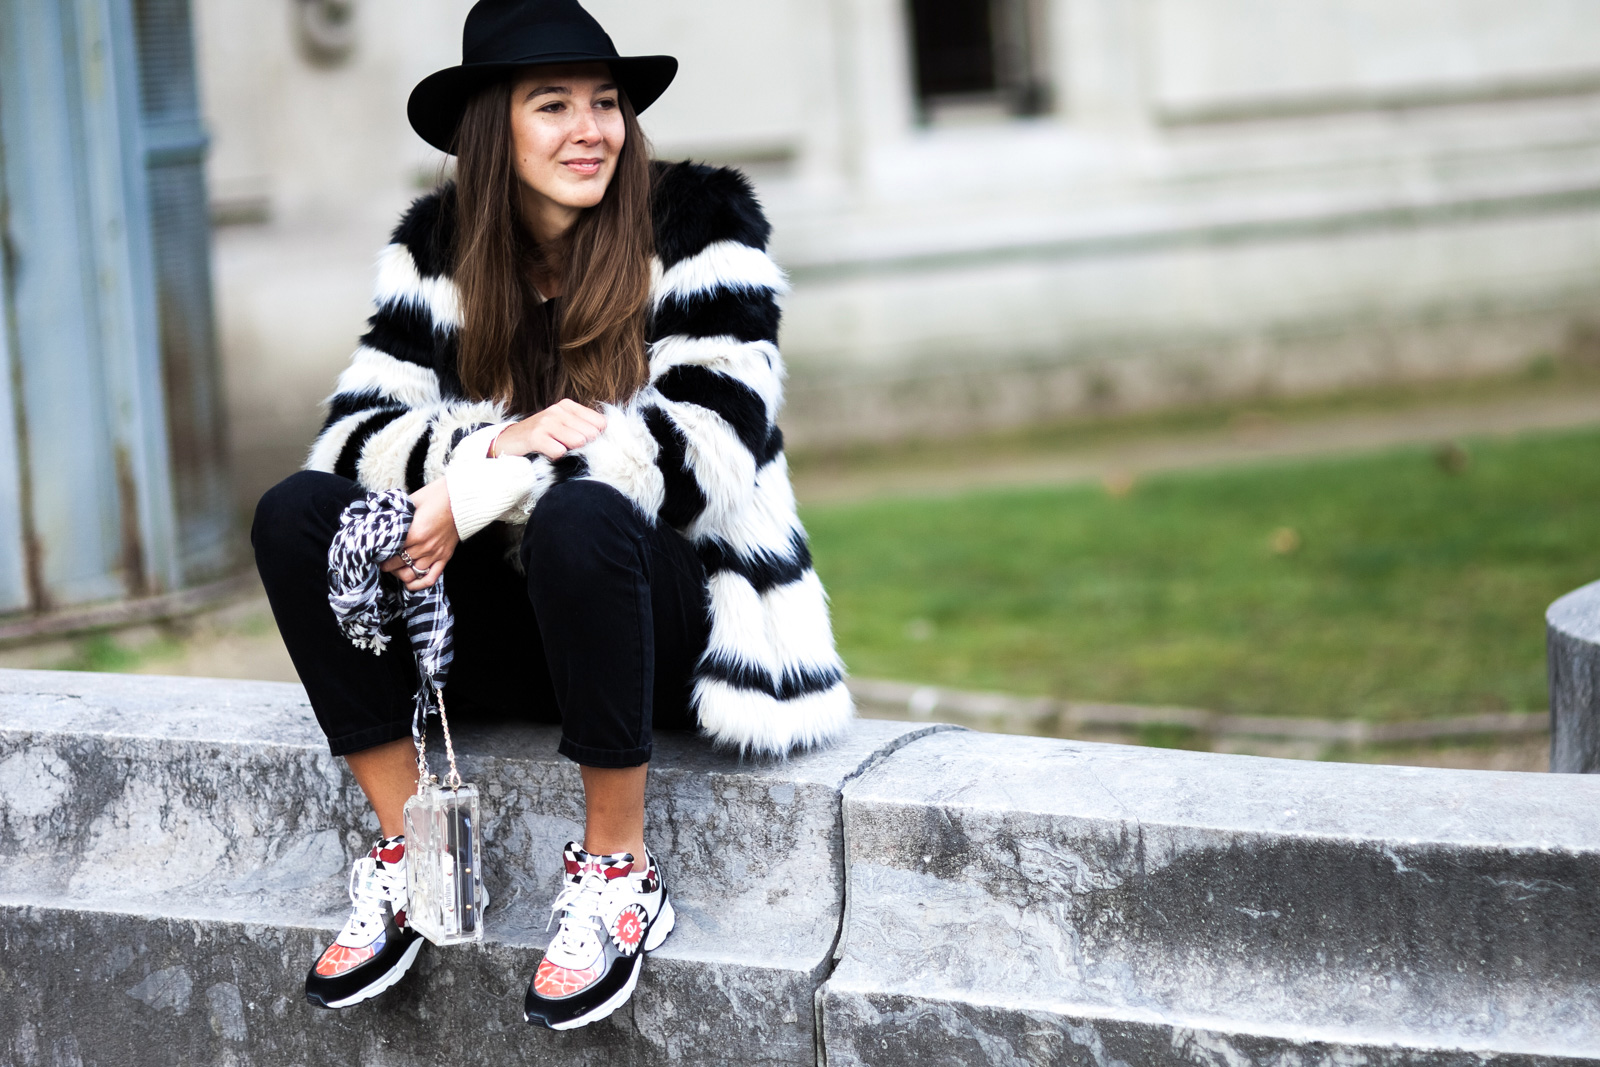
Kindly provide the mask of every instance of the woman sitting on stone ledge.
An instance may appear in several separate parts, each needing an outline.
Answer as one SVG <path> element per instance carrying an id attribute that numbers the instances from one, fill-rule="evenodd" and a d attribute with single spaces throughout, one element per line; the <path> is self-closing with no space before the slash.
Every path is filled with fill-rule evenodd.
<path id="1" fill-rule="evenodd" d="M 456 179 L 412 205 L 381 257 L 371 327 L 340 380 L 306 468 L 267 492 L 251 532 L 259 566 L 282 635 L 335 755 L 344 756 L 374 809 L 383 837 L 353 871 L 351 919 L 307 975 L 306 996 L 321 1007 L 340 1008 L 377 995 L 406 973 L 422 943 L 407 923 L 402 805 L 417 787 L 410 719 L 417 672 L 403 638 L 375 657 L 342 637 L 328 603 L 328 550 L 345 508 L 372 490 L 405 489 L 416 507 L 403 552 L 382 565 L 391 580 L 420 591 L 445 577 L 457 624 L 447 694 L 452 712 L 562 724 L 561 752 L 581 765 L 586 811 L 583 843 L 566 849 L 560 926 L 525 995 L 528 1022 L 563 1029 L 605 1017 L 631 995 L 645 952 L 659 945 L 674 923 L 661 868 L 645 845 L 645 783 L 654 730 L 696 725 L 716 743 L 776 755 L 833 738 L 853 714 L 819 584 L 796 513 L 776 424 L 784 370 L 775 344 L 783 276 L 764 251 L 769 228 L 745 180 L 732 170 L 652 162 L 635 116 L 664 92 L 678 65 L 669 57 L 620 57 L 603 29 L 573 0 L 480 0 L 466 18 L 462 65 L 432 74 L 413 91 L 408 115 L 425 141 L 457 156 Z"/>

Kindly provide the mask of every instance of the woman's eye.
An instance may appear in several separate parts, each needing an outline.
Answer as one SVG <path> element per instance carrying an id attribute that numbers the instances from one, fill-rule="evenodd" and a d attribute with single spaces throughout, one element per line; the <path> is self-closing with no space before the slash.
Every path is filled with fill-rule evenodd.
<path id="1" fill-rule="evenodd" d="M 600 109 L 611 109 L 617 107 L 617 100 L 613 98 L 607 98 L 595 101 L 595 106 Z"/>
<path id="2" fill-rule="evenodd" d="M 539 109 L 540 111 L 554 114 L 563 109 L 565 105 L 560 102 L 553 102 L 543 106 Z"/>

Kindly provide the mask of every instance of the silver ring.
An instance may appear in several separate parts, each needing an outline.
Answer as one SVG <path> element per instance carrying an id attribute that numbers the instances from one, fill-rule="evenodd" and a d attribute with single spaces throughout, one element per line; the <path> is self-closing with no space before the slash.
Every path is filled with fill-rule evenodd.
<path id="1" fill-rule="evenodd" d="M 405 548 L 402 548 L 399 553 L 400 557 L 406 564 L 416 570 L 416 563 Z"/>

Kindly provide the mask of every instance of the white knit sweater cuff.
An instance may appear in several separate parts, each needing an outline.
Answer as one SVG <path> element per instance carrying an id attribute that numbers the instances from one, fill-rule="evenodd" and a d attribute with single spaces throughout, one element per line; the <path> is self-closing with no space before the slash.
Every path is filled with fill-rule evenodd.
<path id="1" fill-rule="evenodd" d="M 452 457 L 458 456 L 464 458 L 488 458 L 488 451 L 498 434 L 515 423 L 509 421 L 488 426 L 469 434 L 456 444 L 452 452 Z"/>
<path id="2" fill-rule="evenodd" d="M 536 476 L 534 464 L 521 456 L 489 459 L 463 451 L 446 468 L 445 475 L 454 520 L 460 538 L 466 540 L 495 520 L 520 518 L 522 504 L 533 490 Z"/>

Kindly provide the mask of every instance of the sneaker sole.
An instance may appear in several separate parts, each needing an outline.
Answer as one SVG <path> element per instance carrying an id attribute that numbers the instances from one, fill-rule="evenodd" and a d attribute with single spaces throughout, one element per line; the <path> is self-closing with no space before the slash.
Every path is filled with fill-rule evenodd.
<path id="1" fill-rule="evenodd" d="M 407 972 L 417 956 L 425 940 L 419 937 L 411 945 L 391 969 L 381 978 L 352 996 L 337 1001 L 327 1002 L 326 1007 L 332 1009 L 338 1009 L 354 1005 L 377 996 L 398 982 Z"/>
<path id="2" fill-rule="evenodd" d="M 672 931 L 675 925 L 675 912 L 671 904 L 670 899 L 666 899 L 656 920 L 652 925 L 644 945 L 644 952 L 656 950 Z"/>
<path id="3" fill-rule="evenodd" d="M 583 1016 L 550 1026 L 554 1030 L 568 1030 L 578 1028 L 607 1017 L 628 1001 L 635 989 L 642 967 L 644 955 L 660 946 L 675 926 L 675 912 L 670 904 L 670 900 L 666 900 L 656 920 L 652 925 L 644 946 L 625 985 L 613 996 Z"/>

